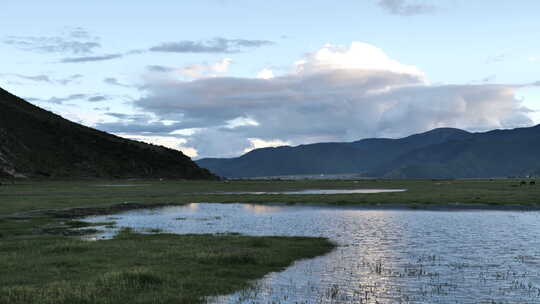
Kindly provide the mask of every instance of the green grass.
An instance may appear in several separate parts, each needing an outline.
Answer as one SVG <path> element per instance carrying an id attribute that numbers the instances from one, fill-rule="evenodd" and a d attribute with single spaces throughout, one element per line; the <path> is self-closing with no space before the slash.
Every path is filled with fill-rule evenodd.
<path id="1" fill-rule="evenodd" d="M 313 257 L 328 252 L 334 246 L 325 239 L 311 238 L 298 238 L 161 234 L 145 235 L 124 231 L 116 239 L 91 242 L 54 236 L 44 236 L 22 239 L 2 240 L 0 248 L 0 303 L 64 303 L 68 304 L 85 303 L 202 303 L 207 296 L 230 293 L 248 286 L 250 281 L 260 278 L 268 272 L 281 270 L 297 259 Z"/>
<path id="2" fill-rule="evenodd" d="M 166 204 L 187 202 L 186 193 L 211 189 L 220 183 L 198 182 L 145 182 L 143 186 L 130 188 L 97 186 L 109 182 L 26 182 L 0 186 L 0 303 L 204 303 L 205 297 L 235 292 L 250 285 L 252 280 L 260 278 L 269 272 L 282 270 L 296 260 L 325 254 L 334 248 L 334 244 L 323 238 L 283 237 L 253 237 L 237 235 L 181 235 L 163 234 L 157 229 L 148 230 L 153 234 L 139 234 L 126 230 L 114 239 L 97 241 L 82 241 L 78 236 L 94 226 L 111 226 L 112 222 L 89 224 L 75 218 L 79 214 L 108 213 L 144 205 L 121 204 L 127 202 L 136 202 L 140 204 Z M 61 212 L 49 209 L 79 208 Z M 118 204 L 126 207 L 112 208 L 107 207 Z"/>
<path id="3" fill-rule="evenodd" d="M 491 206 L 520 205 L 540 207 L 540 186 L 519 186 L 519 180 L 503 179 L 499 180 L 380 180 L 336 181 L 327 180 L 295 181 L 74 181 L 19 182 L 0 186 L 0 303 L 199 303 L 207 296 L 232 292 L 247 287 L 251 280 L 262 277 L 269 272 L 282 269 L 297 259 L 313 257 L 330 251 L 334 246 L 327 240 L 315 238 L 250 237 L 237 235 L 181 235 L 161 234 L 158 230 L 143 235 L 124 230 L 116 239 L 92 242 L 79 240 L 75 237 L 82 232 L 78 228 L 93 229 L 92 225 L 77 220 L 77 215 L 113 213 L 131 208 L 168 204 L 182 204 L 196 202 L 233 202 L 262 203 L 277 202 L 293 204 L 311 203 L 330 204 L 405 204 L 412 208 L 421 208 L 426 205 L 465 204 L 487 204 Z M 406 188 L 408 192 L 398 193 L 330 195 L 232 195 L 215 193 L 242 191 L 280 191 L 310 189 L 353 189 L 358 188 Z M 134 184 L 134 187 L 103 187 L 109 184 Z M 99 225 L 114 225 L 111 221 Z"/>
<path id="4" fill-rule="evenodd" d="M 360 204 L 425 204 L 478 203 L 494 205 L 503 205 L 514 204 L 533 205 L 540 204 L 540 185 L 532 186 L 519 186 L 519 180 L 509 179 L 481 180 L 374 180 L 342 181 L 336 180 L 275 181 L 127 181 L 35 182 L 29 182 L 0 186 L 0 215 L 39 209 L 108 206 L 125 202 L 147 204 L 182 204 L 194 202 L 235 202 L 258 203 L 276 202 L 295 203 Z M 322 195 L 237 195 L 215 194 L 221 192 L 248 191 L 279 191 L 309 189 L 355 189 L 357 188 L 404 188 L 409 190 L 403 193 Z M 133 184 L 138 186 L 132 187 L 102 187 L 111 184 Z"/>

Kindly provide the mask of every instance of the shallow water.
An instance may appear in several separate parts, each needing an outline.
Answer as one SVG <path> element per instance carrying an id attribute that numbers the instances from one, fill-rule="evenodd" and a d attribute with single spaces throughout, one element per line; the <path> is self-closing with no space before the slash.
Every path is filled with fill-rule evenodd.
<path id="1" fill-rule="evenodd" d="M 159 228 L 166 232 L 185 233 L 218 233 L 235 232 L 252 235 L 323 236 L 336 241 L 340 246 L 327 256 L 297 262 L 282 272 L 270 274 L 256 283 L 254 288 L 211 300 L 217 303 L 540 303 L 540 212 L 502 211 L 433 211 L 411 210 L 376 210 L 348 207 L 279 206 L 239 204 L 190 204 L 185 206 L 133 211 L 114 215 L 119 227 L 132 227 L 140 231 Z M 109 229 L 99 237 L 112 237 L 117 229 Z M 106 221 L 108 216 L 90 217 L 89 221 Z"/>
<path id="2" fill-rule="evenodd" d="M 133 187 L 146 186 L 149 184 L 105 184 L 101 185 L 95 185 L 95 187 Z"/>
<path id="3" fill-rule="evenodd" d="M 258 195 L 267 194 L 290 194 L 295 195 L 324 194 L 355 194 L 360 193 L 362 194 L 379 193 L 404 192 L 408 190 L 404 189 L 344 189 L 340 190 L 332 189 L 308 189 L 304 190 L 293 191 L 271 192 L 229 192 L 217 193 L 220 194 L 254 194 Z"/>

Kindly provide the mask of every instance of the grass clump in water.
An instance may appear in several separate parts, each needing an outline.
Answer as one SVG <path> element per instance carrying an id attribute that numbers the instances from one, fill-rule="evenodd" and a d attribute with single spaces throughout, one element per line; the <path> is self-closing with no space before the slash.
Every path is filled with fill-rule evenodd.
<path id="1" fill-rule="evenodd" d="M 115 239 L 89 242 L 60 235 L 47 234 L 16 236 L 2 239 L 0 249 L 0 303 L 21 304 L 70 304 L 155 303 L 204 303 L 207 297 L 234 292 L 250 286 L 251 282 L 270 272 L 282 270 L 297 259 L 314 257 L 328 252 L 334 248 L 333 244 L 322 238 L 274 237 L 253 237 L 237 235 L 186 235 L 160 234 L 139 234 L 124 228 Z"/>

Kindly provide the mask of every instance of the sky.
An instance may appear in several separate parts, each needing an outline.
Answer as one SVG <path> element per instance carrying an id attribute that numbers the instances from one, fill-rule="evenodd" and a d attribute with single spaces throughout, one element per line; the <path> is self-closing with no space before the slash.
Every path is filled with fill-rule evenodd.
<path id="1" fill-rule="evenodd" d="M 475 132 L 488 130 L 532 126 L 540 123 L 540 23 L 540 1 L 390 0 L 311 1 L 243 0 L 153 1 L 5 0 L 0 11 L 0 87 L 32 103 L 76 122 L 124 137 L 167 146 L 179 150 L 196 159 L 206 157 L 234 157 L 260 147 L 354 140 L 372 137 L 398 138 L 440 127 L 455 127 Z"/>

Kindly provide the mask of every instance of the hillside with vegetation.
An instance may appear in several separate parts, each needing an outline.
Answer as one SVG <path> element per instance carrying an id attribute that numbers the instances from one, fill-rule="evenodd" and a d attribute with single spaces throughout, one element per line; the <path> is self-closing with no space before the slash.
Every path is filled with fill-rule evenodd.
<path id="1" fill-rule="evenodd" d="M 213 179 L 218 178 L 207 170 L 198 166 L 188 157 L 179 151 L 122 138 L 69 121 L 53 113 L 35 106 L 21 99 L 0 88 L 0 177 L 68 178 L 170 178 L 193 179 Z"/>

